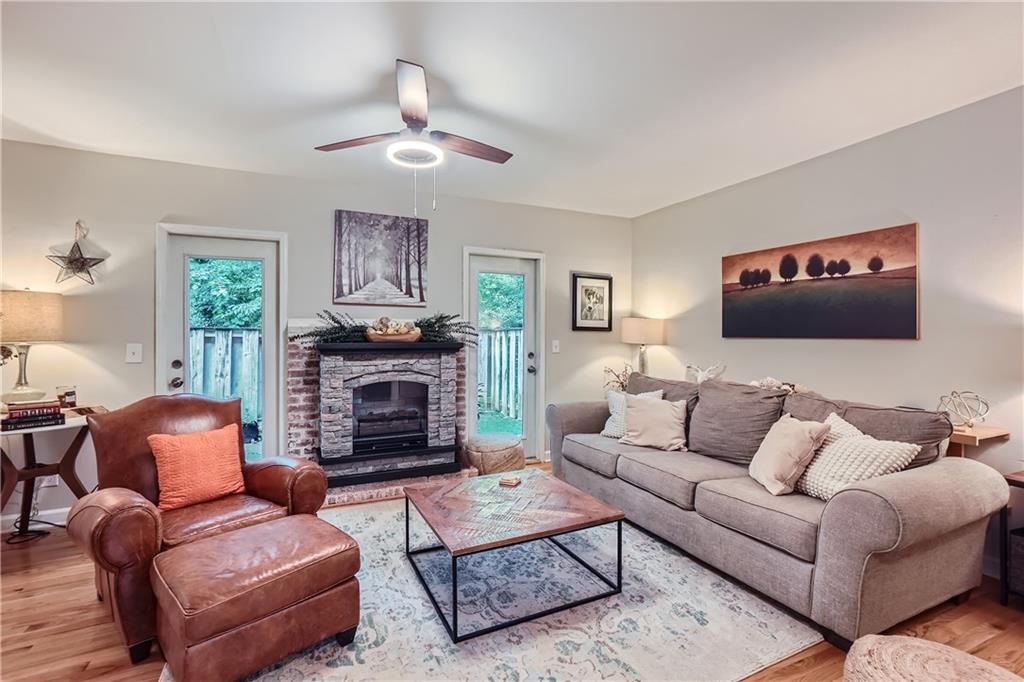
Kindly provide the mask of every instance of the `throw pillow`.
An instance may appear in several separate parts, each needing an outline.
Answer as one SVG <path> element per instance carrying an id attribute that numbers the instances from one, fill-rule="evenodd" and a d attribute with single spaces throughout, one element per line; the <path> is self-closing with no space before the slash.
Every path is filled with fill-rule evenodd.
<path id="1" fill-rule="evenodd" d="M 231 424 L 217 430 L 176 435 L 158 434 L 148 436 L 147 440 L 155 458 L 159 488 L 159 509 L 170 510 L 220 498 L 230 494 L 245 492 L 241 463 L 239 428 L 237 424 Z"/>
<path id="2" fill-rule="evenodd" d="M 830 430 L 821 447 L 796 484 L 796 490 L 826 501 L 848 485 L 864 480 L 900 471 L 908 466 L 921 450 L 920 445 L 896 441 L 880 440 L 862 433 L 855 427 L 834 413 L 825 420 Z"/>
<path id="3" fill-rule="evenodd" d="M 801 421 L 785 413 L 771 428 L 755 454 L 749 466 L 749 476 L 764 486 L 773 495 L 782 495 L 790 493 L 828 434 L 830 429 L 828 424 L 812 421 Z"/>
<path id="4" fill-rule="evenodd" d="M 699 386 L 699 399 L 690 420 L 688 447 L 691 451 L 728 462 L 748 466 L 761 443 L 773 424 L 778 421 L 782 413 L 782 402 L 788 392 L 780 390 L 766 390 L 743 384 L 718 381 L 706 381 Z"/>
<path id="5" fill-rule="evenodd" d="M 607 398 L 610 415 L 600 435 L 608 437 L 618 439 L 625 435 L 625 427 L 626 394 L 620 391 L 609 391 Z M 634 397 L 645 399 L 661 399 L 663 395 L 663 390 L 658 390 L 638 394 Z"/>
<path id="6" fill-rule="evenodd" d="M 662 400 L 643 399 L 637 396 L 626 395 L 625 434 L 619 442 L 632 445 L 655 448 L 668 451 L 686 451 L 685 425 L 686 421 L 686 400 L 673 402 Z"/>

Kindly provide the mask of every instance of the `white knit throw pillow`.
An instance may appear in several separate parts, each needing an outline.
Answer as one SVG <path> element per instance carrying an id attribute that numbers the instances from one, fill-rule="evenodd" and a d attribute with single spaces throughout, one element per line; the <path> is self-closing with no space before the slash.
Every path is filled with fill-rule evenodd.
<path id="1" fill-rule="evenodd" d="M 624 437 L 626 430 L 625 414 L 626 408 L 626 394 L 621 391 L 608 391 L 607 398 L 610 415 L 600 435 L 617 439 Z M 647 399 L 661 399 L 663 395 L 663 390 L 659 389 L 654 391 L 637 394 L 633 397 Z"/>
<path id="2" fill-rule="evenodd" d="M 899 471 L 905 468 L 921 450 L 921 445 L 892 441 L 880 440 L 865 434 L 832 412 L 825 421 L 831 428 L 822 445 L 796 484 L 795 490 L 827 501 L 842 489 L 856 482 Z"/>

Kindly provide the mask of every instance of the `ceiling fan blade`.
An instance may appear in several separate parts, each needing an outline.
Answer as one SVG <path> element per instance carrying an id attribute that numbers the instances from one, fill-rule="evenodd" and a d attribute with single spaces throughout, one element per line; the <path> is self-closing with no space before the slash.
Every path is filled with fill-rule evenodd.
<path id="1" fill-rule="evenodd" d="M 354 147 L 366 145 L 395 138 L 399 136 L 399 132 L 393 132 L 389 133 L 379 134 L 356 138 L 316 147 L 314 148 L 320 151 L 327 152 Z"/>
<path id="2" fill-rule="evenodd" d="M 442 146 L 454 152 L 502 164 L 512 157 L 512 153 L 497 148 L 471 139 L 441 131 L 435 130 L 430 132 L 429 137 Z"/>
<path id="3" fill-rule="evenodd" d="M 421 130 L 427 126 L 428 99 L 428 92 L 424 67 L 420 65 L 400 59 L 396 59 L 396 74 L 398 97 L 402 118 L 409 128 L 417 131 Z"/>

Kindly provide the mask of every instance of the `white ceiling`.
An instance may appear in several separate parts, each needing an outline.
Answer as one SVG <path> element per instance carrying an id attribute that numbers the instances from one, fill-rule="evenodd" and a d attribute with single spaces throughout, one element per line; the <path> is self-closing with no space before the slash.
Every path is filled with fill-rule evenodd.
<path id="1" fill-rule="evenodd" d="M 382 146 L 323 154 L 314 145 L 401 128 L 392 65 L 397 56 L 426 65 L 430 90 L 430 127 L 472 137 L 516 153 L 505 166 L 453 156 L 437 173 L 441 193 L 625 216 L 646 212 L 793 164 L 1022 85 L 1022 5 L 1015 3 L 768 4 L 313 4 L 5 4 L 2 9 L 3 137 L 111 153 L 278 174 L 391 184 L 406 190 L 408 177 L 386 163 Z"/>

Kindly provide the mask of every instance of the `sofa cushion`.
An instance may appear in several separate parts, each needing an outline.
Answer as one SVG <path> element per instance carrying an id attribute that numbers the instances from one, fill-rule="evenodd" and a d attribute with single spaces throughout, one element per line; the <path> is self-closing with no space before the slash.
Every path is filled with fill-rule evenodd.
<path id="1" fill-rule="evenodd" d="M 793 393 L 786 396 L 783 402 L 783 411 L 790 414 L 793 418 L 803 421 L 810 421 L 823 422 L 830 414 L 835 413 L 841 417 L 845 410 L 847 403 L 843 401 L 829 399 L 814 393 Z"/>
<path id="2" fill-rule="evenodd" d="M 703 517 L 770 545 L 806 561 L 814 561 L 819 523 L 825 504 L 822 500 L 800 494 L 774 496 L 752 478 L 744 477 L 706 481 L 698 484 L 695 496 L 695 510 Z"/>
<path id="3" fill-rule="evenodd" d="M 652 377 L 635 371 L 630 376 L 627 382 L 626 393 L 634 395 L 657 390 L 663 390 L 663 399 L 674 402 L 682 400 L 687 401 L 688 414 L 692 414 L 693 410 L 696 406 L 698 398 L 698 384 L 689 381 L 664 379 Z"/>
<path id="4" fill-rule="evenodd" d="M 850 402 L 841 416 L 864 433 L 880 440 L 898 441 L 920 445 L 922 449 L 915 457 L 907 468 L 912 468 L 933 462 L 940 457 L 940 445 L 952 435 L 952 425 L 947 415 L 943 412 L 939 412 L 909 408 L 888 408 Z"/>
<path id="5" fill-rule="evenodd" d="M 565 458 L 583 467 L 609 478 L 616 477 L 616 465 L 620 454 L 658 452 L 647 448 L 623 444 L 616 440 L 610 439 L 599 434 L 568 434 L 563 440 L 562 453 Z"/>
<path id="6" fill-rule="evenodd" d="M 690 421 L 689 440 L 688 448 L 694 452 L 737 464 L 748 465 L 771 427 L 781 417 L 783 400 L 787 394 L 784 390 L 767 390 L 747 385 L 717 381 L 704 381 L 699 388 L 699 400 Z"/>
<path id="7" fill-rule="evenodd" d="M 617 471 L 618 477 L 686 510 L 694 510 L 694 493 L 698 483 L 715 479 L 743 476 L 746 472 L 743 467 L 716 459 L 687 452 L 668 452 L 656 450 L 648 450 L 640 453 L 623 453 L 618 462 Z"/>
<path id="8" fill-rule="evenodd" d="M 287 508 L 264 499 L 244 494 L 237 494 L 210 501 L 162 512 L 161 517 L 163 528 L 163 544 L 165 548 L 175 546 L 236 529 L 265 522 L 272 519 L 287 516 Z"/>

